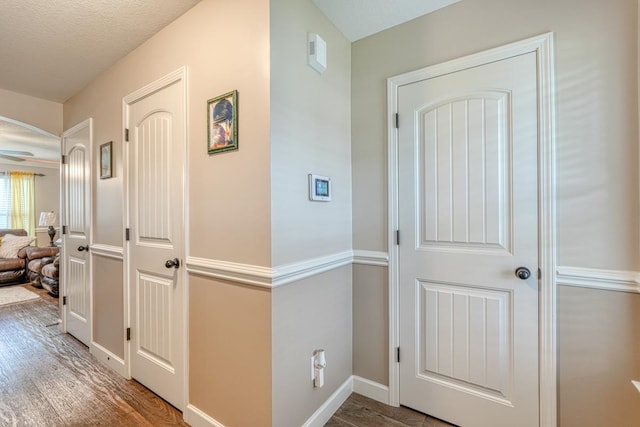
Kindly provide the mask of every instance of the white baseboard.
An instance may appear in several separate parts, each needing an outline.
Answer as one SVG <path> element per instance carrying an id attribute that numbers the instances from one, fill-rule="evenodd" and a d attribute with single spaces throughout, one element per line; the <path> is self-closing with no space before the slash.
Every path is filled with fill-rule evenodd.
<path id="1" fill-rule="evenodd" d="M 385 404 L 389 406 L 389 387 L 373 381 L 354 375 L 353 378 L 353 391 L 364 396 Z"/>
<path id="2" fill-rule="evenodd" d="M 184 421 L 193 427 L 226 427 L 193 405 L 189 404 L 184 412 Z"/>
<path id="3" fill-rule="evenodd" d="M 329 397 L 321 407 L 316 410 L 312 416 L 304 423 L 302 427 L 322 427 L 333 415 L 347 399 L 351 394 L 353 390 L 353 376 L 351 376 Z"/>
<path id="4" fill-rule="evenodd" d="M 114 354 L 105 348 L 98 344 L 92 341 L 90 348 L 90 353 L 96 357 L 100 361 L 108 366 L 115 371 L 120 375 L 126 378 L 129 378 L 129 374 L 128 374 L 124 360 Z"/>

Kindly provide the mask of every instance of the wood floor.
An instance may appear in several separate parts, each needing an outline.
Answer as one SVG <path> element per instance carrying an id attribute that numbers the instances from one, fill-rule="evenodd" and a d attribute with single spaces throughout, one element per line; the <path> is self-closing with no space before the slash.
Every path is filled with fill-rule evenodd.
<path id="1" fill-rule="evenodd" d="M 71 426 L 185 426 L 180 412 L 140 384 L 123 378 L 102 364 L 88 352 L 87 347 L 69 335 L 60 333 L 58 327 L 58 299 L 28 285 L 20 285 L 29 290 L 38 293 L 41 299 L 0 306 L 0 426 L 50 427 Z M 325 426 L 332 427 L 374 427 L 379 426 L 402 427 L 446 427 L 451 425 L 406 408 L 393 408 L 353 393 Z"/>
<path id="2" fill-rule="evenodd" d="M 181 413 L 137 382 L 124 379 L 95 359 L 84 345 L 69 335 L 59 333 L 57 323 L 57 299 L 40 290 L 41 299 L 25 302 L 0 306 L 0 426 L 188 426 L 182 420 Z M 27 289 L 36 291 L 29 285 L 22 285 Z"/>
<path id="3" fill-rule="evenodd" d="M 324 427 L 406 427 L 451 427 L 452 425 L 424 414 L 417 412 L 405 407 L 391 407 L 378 402 L 355 393 L 353 393 L 328 422 Z"/>

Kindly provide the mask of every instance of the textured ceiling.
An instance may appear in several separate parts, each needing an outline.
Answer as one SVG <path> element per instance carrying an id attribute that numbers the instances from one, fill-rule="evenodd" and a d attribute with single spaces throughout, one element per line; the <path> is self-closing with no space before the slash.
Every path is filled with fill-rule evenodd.
<path id="1" fill-rule="evenodd" d="M 70 98 L 112 65 L 192 7 L 201 0 L 0 0 L 0 88 L 61 103 Z M 298 0 L 314 2 L 350 41 L 354 41 L 454 3 L 460 0 Z M 41 166 L 49 164 L 43 162 L 57 161 L 59 154 L 59 141 L 56 137 L 0 119 L 0 150 L 29 151 L 41 162 L 11 162 L 0 158 L 0 163 Z"/>
<path id="2" fill-rule="evenodd" d="M 201 0 L 0 0 L 0 87 L 9 90 L 58 102 L 64 102 L 113 64 L 196 4 Z"/>
<path id="3" fill-rule="evenodd" d="M 313 0 L 314 2 L 342 33 L 348 39 L 352 42 L 434 11 L 457 2 L 460 0 Z"/>

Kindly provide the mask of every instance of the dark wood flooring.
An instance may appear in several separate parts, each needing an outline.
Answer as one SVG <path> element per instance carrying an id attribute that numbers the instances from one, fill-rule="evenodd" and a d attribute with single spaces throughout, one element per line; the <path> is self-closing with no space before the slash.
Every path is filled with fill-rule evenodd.
<path id="1" fill-rule="evenodd" d="M 391 407 L 378 402 L 358 394 L 353 393 L 334 415 L 325 425 L 325 427 L 418 427 L 451 427 L 452 425 L 445 422 L 405 407 Z"/>
<path id="2" fill-rule="evenodd" d="M 0 306 L 0 426 L 50 427 L 73 426 L 186 426 L 179 411 L 137 382 L 123 378 L 101 363 L 89 353 L 87 347 L 69 335 L 60 333 L 58 327 L 58 299 L 28 285 L 19 285 L 41 296 L 36 300 Z M 396 409 L 354 393 L 349 398 L 327 423 L 327 427 L 374 427 L 379 426 L 402 427 L 447 427 L 451 425 L 403 407 Z"/>
<path id="3" fill-rule="evenodd" d="M 69 335 L 60 333 L 58 329 L 58 300 L 28 285 L 21 285 L 27 289 L 38 292 L 42 298 L 36 300 L 0 306 L 0 426 L 188 426 L 182 420 L 181 413 L 140 384 L 123 378 L 101 363 L 89 353 L 87 347 Z"/>

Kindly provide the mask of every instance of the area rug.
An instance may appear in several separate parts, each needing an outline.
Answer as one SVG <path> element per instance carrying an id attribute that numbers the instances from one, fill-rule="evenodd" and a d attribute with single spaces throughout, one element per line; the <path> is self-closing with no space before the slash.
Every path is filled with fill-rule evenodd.
<path id="1" fill-rule="evenodd" d="M 19 286 L 15 287 L 4 287 L 0 288 L 0 306 L 14 303 L 27 301 L 40 298 L 38 297 L 40 296 L 35 293 L 25 289 L 22 287 Z"/>

